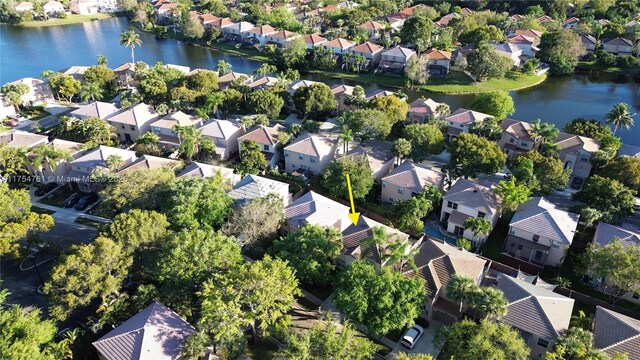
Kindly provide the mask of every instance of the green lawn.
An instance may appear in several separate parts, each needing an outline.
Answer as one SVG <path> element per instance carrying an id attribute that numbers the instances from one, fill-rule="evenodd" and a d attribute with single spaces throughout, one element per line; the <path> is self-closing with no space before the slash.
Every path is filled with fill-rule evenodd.
<path id="1" fill-rule="evenodd" d="M 36 121 L 51 115 L 50 113 L 44 110 L 44 106 L 42 105 L 38 105 L 40 106 L 34 106 L 22 111 L 21 115 L 31 120 Z"/>
<path id="2" fill-rule="evenodd" d="M 508 227 L 509 219 L 501 218 L 498 222 L 496 226 L 491 233 L 485 243 L 481 248 L 481 252 L 483 256 L 489 258 L 493 260 L 499 261 L 500 257 L 504 244 L 506 238 L 508 233 Z"/>
<path id="3" fill-rule="evenodd" d="M 366 83 L 370 83 L 394 87 L 405 87 L 407 80 L 407 78 L 403 76 L 396 76 L 377 74 L 370 72 L 363 72 L 359 73 L 349 72 L 337 69 L 329 69 L 327 70 L 312 70 L 311 73 L 332 78 L 344 79 Z"/>
<path id="4" fill-rule="evenodd" d="M 430 79 L 426 85 L 417 86 L 417 90 L 446 94 L 466 94 L 479 93 L 500 90 L 509 91 L 522 89 L 534 86 L 540 84 L 546 79 L 547 75 L 534 76 L 536 75 L 526 75 L 514 72 L 509 72 L 504 78 L 492 79 L 480 82 L 474 82 L 469 76 L 464 73 L 455 71 L 449 73 L 448 77 L 440 79 Z"/>
<path id="5" fill-rule="evenodd" d="M 86 15 L 72 14 L 68 14 L 66 18 L 62 19 L 56 18 L 50 18 L 49 20 L 43 21 L 34 20 L 17 24 L 18 26 L 27 27 L 35 27 L 50 26 L 67 25 L 81 23 L 91 21 L 104 19 L 109 18 L 113 16 L 112 14 L 98 13 L 96 14 Z"/>
<path id="6" fill-rule="evenodd" d="M 269 61 L 269 57 L 252 47 L 238 47 L 234 44 L 224 43 L 213 43 L 210 47 L 214 49 L 234 55 L 259 61 Z"/>
<path id="7" fill-rule="evenodd" d="M 580 61 L 576 67 L 576 71 L 586 71 L 584 72 L 595 71 L 609 73 L 614 73 L 625 74 L 635 76 L 640 76 L 640 68 L 637 66 L 632 66 L 624 68 L 619 67 L 615 66 L 611 67 L 607 67 L 600 64 L 595 61 Z"/>

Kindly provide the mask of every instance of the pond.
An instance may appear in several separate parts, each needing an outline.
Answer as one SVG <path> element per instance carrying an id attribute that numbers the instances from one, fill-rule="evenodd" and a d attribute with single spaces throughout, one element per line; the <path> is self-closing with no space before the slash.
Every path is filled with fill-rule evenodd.
<path id="1" fill-rule="evenodd" d="M 34 28 L 22 28 L 0 24 L 0 85 L 24 77 L 39 77 L 44 69 L 60 70 L 75 65 L 92 65 L 96 63 L 96 54 L 102 54 L 108 58 L 110 66 L 114 67 L 130 60 L 130 50 L 119 45 L 120 32 L 129 27 L 125 18 L 112 18 L 106 20 L 94 21 L 75 25 Z M 530 122 L 539 118 L 543 121 L 553 123 L 561 128 L 575 117 L 602 119 L 614 104 L 621 102 L 629 103 L 634 113 L 640 112 L 640 84 L 634 80 L 605 74 L 578 74 L 565 78 L 550 78 L 537 87 L 512 93 L 517 111 L 510 117 Z M 136 59 L 152 64 L 159 61 L 197 68 L 215 68 L 217 61 L 222 59 L 232 64 L 234 71 L 249 73 L 261 66 L 259 62 L 200 47 L 187 45 L 172 39 L 158 40 L 152 34 L 140 33 L 144 45 L 135 49 Z M 431 97 L 435 100 L 449 104 L 452 109 L 468 106 L 474 95 L 447 95 L 407 92 L 411 100 L 421 96 Z M 640 125 L 629 130 L 623 129 L 617 132 L 625 143 L 640 146 Z M 329 85 L 340 83 L 353 85 L 357 82 L 313 76 L 309 79 L 325 82 Z M 376 84 L 364 84 L 366 92 L 385 88 Z M 640 119 L 636 114 L 636 122 Z"/>

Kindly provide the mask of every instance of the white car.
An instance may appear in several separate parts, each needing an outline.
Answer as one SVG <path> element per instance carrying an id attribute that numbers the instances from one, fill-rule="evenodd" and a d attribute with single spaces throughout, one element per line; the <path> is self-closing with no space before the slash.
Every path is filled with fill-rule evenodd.
<path id="1" fill-rule="evenodd" d="M 415 325 L 409 329 L 405 334 L 401 340 L 402 344 L 410 349 L 413 349 L 415 345 L 423 334 L 425 329 L 418 325 Z"/>

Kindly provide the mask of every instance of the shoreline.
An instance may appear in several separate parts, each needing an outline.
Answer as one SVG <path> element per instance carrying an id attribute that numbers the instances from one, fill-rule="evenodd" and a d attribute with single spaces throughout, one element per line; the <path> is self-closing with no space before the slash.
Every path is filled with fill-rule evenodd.
<path id="1" fill-rule="evenodd" d="M 27 28 L 47 27 L 56 26 L 63 26 L 70 25 L 79 24 L 92 21 L 97 21 L 111 18 L 121 16 L 117 14 L 107 13 L 97 13 L 95 14 L 85 15 L 73 14 L 69 14 L 66 18 L 62 19 L 58 18 L 52 18 L 46 21 L 34 20 L 26 22 L 18 23 L 4 23 L 5 25 Z"/>

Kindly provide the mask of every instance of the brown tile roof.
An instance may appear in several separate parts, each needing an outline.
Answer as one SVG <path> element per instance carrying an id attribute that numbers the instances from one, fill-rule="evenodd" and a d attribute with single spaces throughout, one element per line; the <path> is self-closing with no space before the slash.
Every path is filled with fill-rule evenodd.
<path id="1" fill-rule="evenodd" d="M 375 30 L 384 29 L 385 27 L 385 25 L 376 21 L 369 21 L 359 26 L 362 28 L 369 30 Z"/>
<path id="2" fill-rule="evenodd" d="M 531 29 L 519 29 L 515 30 L 515 35 L 518 36 L 520 35 L 535 38 L 539 38 L 544 34 L 540 31 Z"/>
<path id="3" fill-rule="evenodd" d="M 425 52 L 425 54 L 429 59 L 434 60 L 451 60 L 451 54 L 450 52 L 434 49 L 430 49 Z"/>
<path id="4" fill-rule="evenodd" d="M 303 39 L 304 39 L 305 43 L 313 45 L 315 45 L 323 43 L 327 41 L 327 39 L 321 36 L 317 33 L 313 33 L 315 34 L 309 34 L 305 35 Z"/>
<path id="5" fill-rule="evenodd" d="M 207 24 L 212 23 L 220 19 L 220 18 L 211 14 L 201 14 L 199 17 L 203 24 Z"/>
<path id="6" fill-rule="evenodd" d="M 337 38 L 335 39 L 327 42 L 323 44 L 323 46 L 341 49 L 346 49 L 351 47 L 355 45 L 355 42 L 353 42 L 349 40 L 341 38 Z"/>
<path id="7" fill-rule="evenodd" d="M 509 37 L 509 42 L 513 44 L 532 44 L 535 42 L 535 38 L 524 35 L 516 35 L 510 38 Z"/>
<path id="8" fill-rule="evenodd" d="M 331 154 L 335 149 L 335 145 L 337 144 L 337 140 L 322 135 L 305 133 L 299 136 L 291 143 L 285 147 L 285 151 L 289 151 L 307 155 L 321 157 Z"/>
<path id="9" fill-rule="evenodd" d="M 505 119 L 501 124 L 501 129 L 514 137 L 514 138 L 521 139 L 531 139 L 531 135 L 530 132 L 532 128 L 531 124 L 526 122 L 510 119 Z"/>
<path id="10" fill-rule="evenodd" d="M 627 353 L 629 360 L 640 360 L 640 320 L 635 319 L 630 317 L 599 306 L 597 305 L 594 326 L 594 346 L 608 355 L 613 356 L 617 353 Z"/>
<path id="11" fill-rule="evenodd" d="M 238 138 L 239 142 L 246 140 L 252 140 L 262 145 L 275 145 L 278 141 L 278 137 L 281 132 L 285 130 L 284 126 L 277 124 L 272 127 L 258 126 L 248 132 L 242 136 Z"/>
<path id="12" fill-rule="evenodd" d="M 410 114 L 420 115 L 427 116 L 435 116 L 438 106 L 445 104 L 439 103 L 435 101 L 430 98 L 427 99 L 421 98 L 414 100 L 410 105 L 410 111 L 409 109 Z"/>
<path id="13" fill-rule="evenodd" d="M 332 92 L 335 96 L 344 94 L 348 95 L 352 95 L 353 94 L 354 86 L 344 85 L 339 84 L 341 85 L 334 85 L 331 89 Z"/>
<path id="14" fill-rule="evenodd" d="M 283 39 L 290 39 L 299 36 L 297 33 L 285 30 L 280 30 L 270 36 L 274 37 L 272 38 Z"/>
<path id="15" fill-rule="evenodd" d="M 256 27 L 248 31 L 250 33 L 258 34 L 259 35 L 266 35 L 271 34 L 277 31 L 277 30 L 270 25 L 266 24 L 268 25 L 264 25 L 257 27 Z"/>
<path id="16" fill-rule="evenodd" d="M 229 18 L 217 18 L 212 22 L 212 26 L 220 28 L 232 25 L 235 23 Z"/>
<path id="17" fill-rule="evenodd" d="M 571 134 L 560 132 L 556 140 L 555 144 L 559 146 L 561 150 L 562 150 L 574 147 L 578 147 L 583 149 L 588 152 L 592 153 L 597 151 L 601 148 L 599 142 L 590 138 Z"/>
<path id="18" fill-rule="evenodd" d="M 364 43 L 356 46 L 355 46 L 350 49 L 350 51 L 357 51 L 367 53 L 374 54 L 383 50 L 384 48 L 372 42 L 368 41 Z"/>

